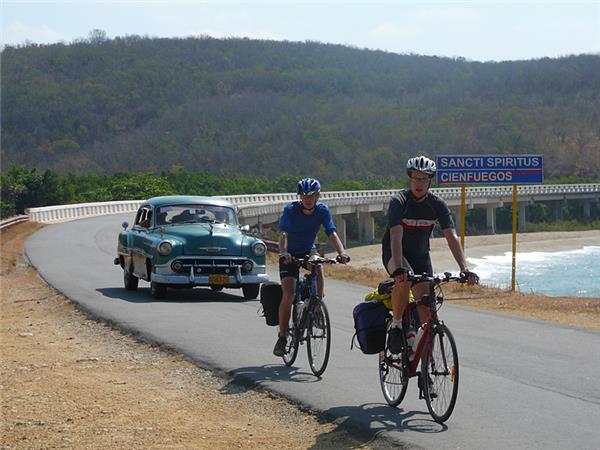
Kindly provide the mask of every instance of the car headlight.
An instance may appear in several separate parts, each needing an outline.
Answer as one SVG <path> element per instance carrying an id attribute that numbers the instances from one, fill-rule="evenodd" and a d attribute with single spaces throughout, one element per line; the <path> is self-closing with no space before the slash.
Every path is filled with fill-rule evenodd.
<path id="1" fill-rule="evenodd" d="M 173 247 L 171 243 L 167 241 L 164 241 L 159 244 L 158 248 L 158 252 L 162 255 L 164 256 L 169 255 L 172 251 Z"/>
<path id="2" fill-rule="evenodd" d="M 252 253 L 256 256 L 261 256 L 265 255 L 266 251 L 266 245 L 262 242 L 257 242 L 252 245 Z"/>

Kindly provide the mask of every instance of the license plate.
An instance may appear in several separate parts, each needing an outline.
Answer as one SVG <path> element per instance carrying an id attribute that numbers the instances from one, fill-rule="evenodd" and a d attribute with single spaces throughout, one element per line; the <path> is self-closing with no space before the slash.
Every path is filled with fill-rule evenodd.
<path id="1" fill-rule="evenodd" d="M 215 285 L 223 285 L 228 283 L 228 277 L 227 275 L 217 274 L 212 274 L 210 275 L 209 276 L 209 283 Z"/>

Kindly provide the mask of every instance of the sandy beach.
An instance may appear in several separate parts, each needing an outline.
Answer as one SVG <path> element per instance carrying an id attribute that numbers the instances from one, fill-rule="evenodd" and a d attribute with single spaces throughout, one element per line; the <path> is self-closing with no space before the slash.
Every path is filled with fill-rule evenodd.
<path id="1" fill-rule="evenodd" d="M 587 246 L 600 246 L 600 230 L 590 230 L 586 231 L 522 233 L 517 235 L 517 253 L 528 252 L 553 252 L 580 249 Z M 512 251 L 512 234 L 498 234 L 496 235 L 470 236 L 465 237 L 465 251 L 467 258 L 481 258 L 485 256 L 495 256 L 504 254 Z M 382 268 L 381 257 L 381 244 L 350 248 L 348 252 L 352 258 L 352 266 L 359 267 L 367 267 L 374 270 Z M 444 238 L 433 238 L 431 242 L 431 254 L 434 272 L 457 271 L 458 269 Z"/>

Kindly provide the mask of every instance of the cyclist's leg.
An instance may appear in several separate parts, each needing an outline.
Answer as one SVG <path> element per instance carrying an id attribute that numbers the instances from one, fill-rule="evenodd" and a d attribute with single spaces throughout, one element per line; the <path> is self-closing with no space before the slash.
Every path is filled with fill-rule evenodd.
<path id="1" fill-rule="evenodd" d="M 413 295 L 415 299 L 421 299 L 424 295 L 428 295 L 430 290 L 429 282 L 423 282 L 412 286 Z M 427 323 L 429 321 L 430 315 L 429 307 L 422 305 L 418 305 L 417 310 L 419 318 L 421 324 Z"/>
<path id="2" fill-rule="evenodd" d="M 290 316 L 291 308 L 293 302 L 296 286 L 296 278 L 289 276 L 281 279 L 282 287 L 282 299 L 279 310 L 279 336 L 286 336 Z"/>
<path id="3" fill-rule="evenodd" d="M 279 328 L 278 337 L 273 352 L 277 356 L 284 356 L 286 351 L 288 328 L 290 313 L 295 291 L 296 279 L 288 276 L 281 279 L 282 285 L 282 298 L 279 309 Z"/>
<path id="4" fill-rule="evenodd" d="M 294 262 L 287 264 L 280 262 L 279 265 L 279 270 L 282 287 L 282 300 L 279 309 L 279 336 L 286 336 L 290 317 L 291 307 L 294 299 L 299 272 L 299 267 Z"/>
<path id="5" fill-rule="evenodd" d="M 392 309 L 394 321 L 400 321 L 403 313 L 409 301 L 410 289 L 410 282 L 404 282 L 400 283 L 395 283 L 392 293 Z M 397 267 L 390 267 L 393 263 L 391 259 L 387 263 L 387 271 L 391 274 Z M 411 266 L 404 256 L 402 266 L 409 270 L 412 270 Z"/>
<path id="6" fill-rule="evenodd" d="M 398 354 L 402 351 L 405 341 L 401 325 L 402 315 L 408 305 L 410 290 L 410 282 L 396 282 L 394 285 L 391 296 L 392 300 L 392 306 L 393 318 L 388 333 L 387 347 L 392 354 Z M 388 272 L 391 273 L 396 269 L 389 266 L 393 264 L 390 259 L 388 262 Z M 411 268 L 405 258 L 403 258 L 403 266 L 406 265 L 406 269 Z"/>
<path id="7" fill-rule="evenodd" d="M 426 274 L 432 277 L 433 273 L 433 270 L 429 253 L 427 255 L 421 258 L 414 258 L 410 260 L 410 263 L 413 268 L 415 274 Z M 420 300 L 425 295 L 430 295 L 430 282 L 424 282 L 422 283 L 418 283 L 412 286 L 412 290 L 415 300 Z M 417 308 L 421 325 L 429 321 L 430 315 L 429 308 L 420 304 Z"/>

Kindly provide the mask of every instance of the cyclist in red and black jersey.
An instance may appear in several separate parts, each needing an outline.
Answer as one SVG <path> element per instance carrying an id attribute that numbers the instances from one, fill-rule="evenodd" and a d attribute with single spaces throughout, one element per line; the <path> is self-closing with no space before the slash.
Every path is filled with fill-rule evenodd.
<path id="1" fill-rule="evenodd" d="M 429 283 L 420 283 L 412 286 L 408 279 L 408 273 L 433 275 L 429 243 L 434 224 L 439 224 L 461 272 L 467 278 L 469 286 L 478 283 L 478 276 L 468 270 L 467 262 L 454 227 L 454 223 L 448 207 L 444 200 L 429 192 L 431 181 L 436 172 L 436 163 L 423 155 L 408 160 L 406 168 L 409 179 L 409 188 L 400 192 L 392 197 L 388 210 L 388 225 L 382 241 L 382 257 L 384 266 L 395 281 L 392 297 L 393 320 L 389 334 L 389 348 L 392 353 L 398 353 L 402 350 L 401 327 L 401 317 L 408 303 L 411 287 L 415 298 L 419 298 L 429 293 Z M 427 322 L 429 318 L 428 308 L 420 306 L 418 310 L 421 323 Z"/>

